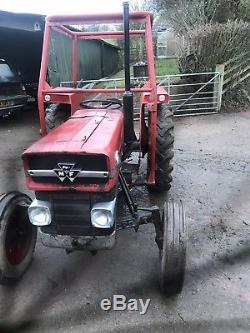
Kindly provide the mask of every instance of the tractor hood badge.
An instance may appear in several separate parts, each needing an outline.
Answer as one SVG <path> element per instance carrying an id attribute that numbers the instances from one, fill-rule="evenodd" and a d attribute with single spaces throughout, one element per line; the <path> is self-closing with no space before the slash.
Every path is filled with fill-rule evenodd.
<path id="1" fill-rule="evenodd" d="M 57 168 L 53 170 L 61 181 L 62 182 L 66 181 L 64 180 L 66 179 L 70 180 L 72 182 L 74 181 L 78 174 L 81 170 L 77 169 L 74 169 L 75 164 L 73 163 L 58 163 L 58 168 Z"/>

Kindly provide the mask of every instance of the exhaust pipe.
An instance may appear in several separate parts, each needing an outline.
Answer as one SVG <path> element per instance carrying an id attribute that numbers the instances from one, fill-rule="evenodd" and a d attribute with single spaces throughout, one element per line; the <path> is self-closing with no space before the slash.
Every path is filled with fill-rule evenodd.
<path id="1" fill-rule="evenodd" d="M 123 6 L 123 12 L 124 34 L 124 59 L 125 81 L 125 92 L 123 96 L 124 123 L 124 137 L 125 143 L 130 143 L 136 141 L 136 138 L 134 130 L 133 111 L 133 94 L 130 89 L 131 89 L 130 76 L 130 51 L 129 28 L 129 3 L 124 1 Z"/>

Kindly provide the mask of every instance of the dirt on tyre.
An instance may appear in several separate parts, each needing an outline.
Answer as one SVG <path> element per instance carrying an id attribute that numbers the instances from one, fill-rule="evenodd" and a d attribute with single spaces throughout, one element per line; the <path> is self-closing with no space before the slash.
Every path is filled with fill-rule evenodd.
<path id="1" fill-rule="evenodd" d="M 156 161 L 155 180 L 155 184 L 149 186 L 149 191 L 155 191 L 160 192 L 169 190 L 171 186 L 172 178 L 171 174 L 173 169 L 171 162 L 173 158 L 174 154 L 173 150 L 174 136 L 173 132 L 174 128 L 173 117 L 173 113 L 168 109 L 167 105 L 159 105 L 157 112 L 157 126 L 156 149 Z"/>
<path id="2" fill-rule="evenodd" d="M 0 196 L 0 284 L 7 284 L 19 279 L 25 272 L 29 266 L 32 260 L 37 238 L 37 228 L 30 223 L 28 216 L 28 211 L 27 209 L 31 202 L 31 200 L 27 195 L 17 192 L 11 192 Z"/>
<path id="3" fill-rule="evenodd" d="M 178 294 L 182 291 L 184 281 L 186 260 L 186 255 L 187 233 L 185 221 L 185 214 L 182 201 L 176 201 L 170 200 L 164 204 L 163 219 L 163 237 L 162 248 L 160 248 L 160 277 L 159 275 L 160 288 L 163 294 L 167 296 L 174 296 Z"/>
<path id="4" fill-rule="evenodd" d="M 45 111 L 45 116 L 46 128 L 47 132 L 49 132 L 55 128 L 56 128 L 66 121 L 70 115 L 70 107 L 69 105 L 61 104 L 52 104 L 48 106 Z"/>

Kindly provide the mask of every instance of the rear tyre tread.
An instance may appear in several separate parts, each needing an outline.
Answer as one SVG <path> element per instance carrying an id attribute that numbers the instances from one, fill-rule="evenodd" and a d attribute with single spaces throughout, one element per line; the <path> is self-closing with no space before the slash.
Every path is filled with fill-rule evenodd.
<path id="1" fill-rule="evenodd" d="M 166 105 L 159 105 L 157 113 L 157 126 L 156 149 L 156 163 L 155 180 L 155 184 L 149 186 L 149 190 L 159 192 L 169 190 L 171 186 L 172 178 L 171 174 L 173 167 L 171 161 L 174 155 L 173 148 L 174 138 L 173 131 L 174 127 L 173 118 L 173 113 L 168 109 Z"/>
<path id="2" fill-rule="evenodd" d="M 65 122 L 70 115 L 70 109 L 69 105 L 61 104 L 52 104 L 48 106 L 45 111 L 45 119 L 47 132 L 49 132 L 60 125 Z"/>

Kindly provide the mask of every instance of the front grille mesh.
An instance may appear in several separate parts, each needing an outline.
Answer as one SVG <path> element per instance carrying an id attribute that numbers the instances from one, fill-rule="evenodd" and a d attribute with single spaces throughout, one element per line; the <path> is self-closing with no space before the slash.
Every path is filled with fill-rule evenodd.
<path id="1" fill-rule="evenodd" d="M 102 229 L 94 228 L 91 223 L 91 209 L 93 204 L 96 200 L 93 194 L 89 193 L 80 193 L 60 192 L 36 192 L 36 198 L 39 200 L 50 201 L 52 208 L 53 215 L 52 216 L 52 223 L 48 226 L 42 227 L 41 230 L 46 233 L 53 234 L 66 235 L 99 236 L 106 235 L 112 233 L 113 229 Z M 107 200 L 110 194 L 103 194 L 103 201 Z"/>

